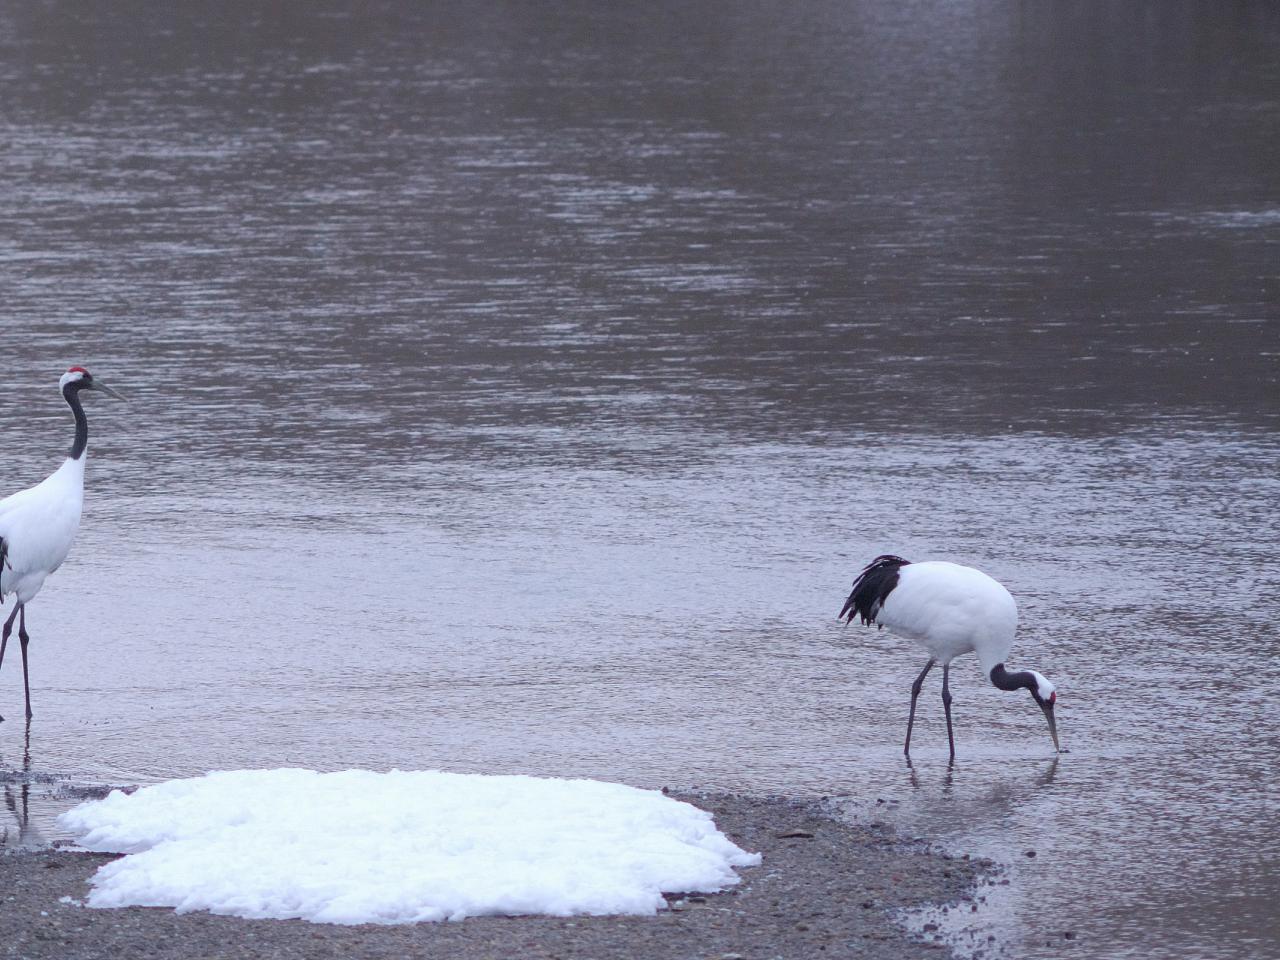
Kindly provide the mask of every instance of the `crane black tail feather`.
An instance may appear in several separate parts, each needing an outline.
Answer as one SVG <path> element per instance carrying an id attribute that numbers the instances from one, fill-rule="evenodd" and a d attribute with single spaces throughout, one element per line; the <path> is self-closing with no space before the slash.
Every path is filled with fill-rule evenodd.
<path id="1" fill-rule="evenodd" d="M 865 567 L 853 582 L 852 589 L 837 619 L 847 619 L 846 623 L 852 623 L 856 614 L 863 625 L 873 625 L 885 600 L 897 585 L 899 577 L 899 569 L 911 562 L 893 555 L 880 555 Z"/>

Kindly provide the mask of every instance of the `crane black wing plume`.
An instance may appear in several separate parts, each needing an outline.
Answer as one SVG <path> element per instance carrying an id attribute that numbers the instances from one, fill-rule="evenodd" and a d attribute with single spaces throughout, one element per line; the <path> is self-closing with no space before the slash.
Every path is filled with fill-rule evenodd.
<path id="1" fill-rule="evenodd" d="M 848 617 L 847 623 L 851 623 L 857 614 L 864 626 L 873 624 L 886 598 L 897 585 L 899 578 L 899 569 L 911 562 L 893 555 L 880 555 L 863 569 L 853 583 L 852 589 L 837 619 Z"/>

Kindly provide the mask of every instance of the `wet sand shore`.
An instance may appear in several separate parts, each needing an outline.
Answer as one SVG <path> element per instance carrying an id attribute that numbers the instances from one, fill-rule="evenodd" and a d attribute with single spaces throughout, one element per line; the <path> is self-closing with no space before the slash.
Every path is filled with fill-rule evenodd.
<path id="1" fill-rule="evenodd" d="M 913 939 L 892 917 L 898 909 L 950 903 L 966 911 L 987 863 L 950 857 L 876 826 L 855 826 L 833 819 L 822 802 L 720 795 L 679 795 L 713 813 L 720 828 L 744 848 L 763 853 L 763 865 L 740 871 L 744 881 L 734 890 L 706 896 L 669 896 L 671 909 L 650 917 L 491 917 L 404 926 L 339 926 L 275 920 L 252 921 L 203 913 L 177 914 L 168 908 L 90 909 L 75 903 L 87 895 L 90 875 L 111 856 L 48 849 L 0 855 L 0 957 L 70 960 L 93 958 L 405 958 L 640 958 L 781 958 L 840 957 L 897 958 L 946 956 L 942 942 Z"/>

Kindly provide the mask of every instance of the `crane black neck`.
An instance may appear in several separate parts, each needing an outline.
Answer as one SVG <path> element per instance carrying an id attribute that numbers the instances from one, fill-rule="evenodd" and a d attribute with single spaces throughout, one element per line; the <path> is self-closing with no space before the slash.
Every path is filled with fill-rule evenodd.
<path id="1" fill-rule="evenodd" d="M 84 454 L 87 447 L 88 435 L 87 419 L 79 398 L 79 393 L 83 386 L 81 381 L 75 380 L 66 384 L 63 390 L 64 398 L 70 407 L 75 418 L 75 435 L 68 457 L 73 460 L 79 460 Z"/>
<path id="2" fill-rule="evenodd" d="M 1004 664 L 1000 663 L 993 667 L 990 673 L 991 682 L 1001 690 L 1012 691 L 1019 689 L 1027 689 L 1038 694 L 1038 683 L 1035 676 L 1031 672 L 1023 671 L 1014 673 L 1007 671 Z"/>

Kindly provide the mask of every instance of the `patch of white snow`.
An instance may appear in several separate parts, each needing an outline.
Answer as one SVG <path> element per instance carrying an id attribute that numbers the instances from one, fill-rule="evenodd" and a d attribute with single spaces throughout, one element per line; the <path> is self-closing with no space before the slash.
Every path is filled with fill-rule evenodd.
<path id="1" fill-rule="evenodd" d="M 595 781 L 417 771 L 319 773 L 300 769 L 220 771 L 197 778 L 170 781 L 84 803 L 58 818 L 86 850 L 128 854 L 98 869 L 87 902 L 90 907 L 163 906 L 251 918 L 294 918 L 343 924 L 433 921 L 491 914 L 651 914 L 666 905 L 662 892 L 715 892 L 739 882 L 733 868 L 760 863 L 717 831 L 710 814 L 658 792 Z"/>

